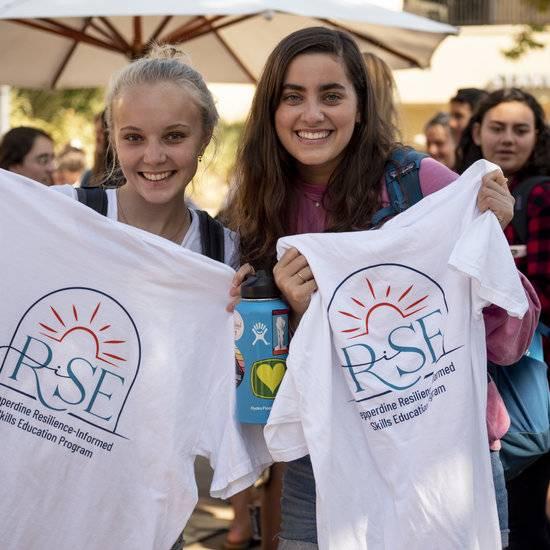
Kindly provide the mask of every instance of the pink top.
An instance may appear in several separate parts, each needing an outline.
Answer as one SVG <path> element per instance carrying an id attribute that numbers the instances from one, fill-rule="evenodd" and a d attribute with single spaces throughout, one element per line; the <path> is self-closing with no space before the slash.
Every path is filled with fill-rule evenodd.
<path id="1" fill-rule="evenodd" d="M 529 308 L 523 319 L 511 318 L 505 310 L 493 305 L 484 309 L 484 316 L 486 331 L 487 355 L 491 362 L 502 365 L 512 364 L 519 360 L 528 347 L 538 321 L 540 310 L 540 303 L 533 288 L 526 278 L 520 273 L 529 304 Z M 321 232 L 325 230 L 327 217 L 321 201 L 326 186 L 299 182 L 298 200 L 294 206 L 293 233 L 297 234 Z M 492 450 L 500 450 L 500 439 L 509 428 L 510 420 L 504 404 L 493 381 L 490 381 L 488 389 L 487 416 L 487 424 L 489 443 Z M 457 174 L 433 159 L 427 157 L 421 161 L 419 173 L 420 185 L 424 196 L 439 190 L 458 178 Z M 388 205 L 388 198 L 386 188 L 383 184 L 381 198 L 383 207 Z"/>

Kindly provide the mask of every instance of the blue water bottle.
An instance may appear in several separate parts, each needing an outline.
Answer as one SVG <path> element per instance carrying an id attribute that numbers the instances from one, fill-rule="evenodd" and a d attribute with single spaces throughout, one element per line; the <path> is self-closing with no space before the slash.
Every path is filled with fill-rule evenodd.
<path id="1" fill-rule="evenodd" d="M 235 343 L 237 386 L 237 417 L 240 422 L 245 423 L 266 424 L 272 405 L 285 372 L 289 340 L 288 329 L 288 305 L 280 299 L 280 293 L 273 279 L 263 271 L 259 271 L 253 276 L 248 277 L 241 287 L 241 300 L 235 311 Z"/>

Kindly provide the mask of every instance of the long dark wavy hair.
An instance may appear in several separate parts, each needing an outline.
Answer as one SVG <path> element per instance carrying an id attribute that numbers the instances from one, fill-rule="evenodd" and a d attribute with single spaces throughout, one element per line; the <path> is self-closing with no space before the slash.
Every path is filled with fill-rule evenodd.
<path id="1" fill-rule="evenodd" d="M 457 173 L 462 173 L 472 164 L 483 157 L 481 147 L 475 144 L 472 134 L 474 126 L 482 123 L 485 116 L 490 110 L 502 103 L 515 102 L 523 103 L 533 112 L 535 123 L 535 130 L 537 135 L 534 148 L 527 162 L 514 176 L 519 180 L 535 175 L 550 175 L 550 131 L 546 122 L 544 110 L 535 97 L 523 90 L 516 88 L 506 88 L 497 90 L 489 94 L 478 106 L 462 135 L 460 142 L 457 148 L 456 167 Z"/>
<path id="2" fill-rule="evenodd" d="M 296 56 L 308 53 L 322 53 L 341 59 L 356 92 L 360 119 L 344 152 L 343 158 L 330 177 L 323 201 L 327 213 L 330 231 L 346 231 L 367 228 L 374 212 L 379 208 L 382 177 L 385 163 L 394 146 L 395 128 L 390 120 L 382 120 L 377 107 L 372 85 L 362 55 L 353 39 L 347 33 L 322 27 L 312 27 L 292 33 L 278 44 L 268 59 L 258 84 L 237 157 L 234 173 L 236 188 L 227 210 L 229 225 L 240 234 L 241 263 L 248 262 L 255 267 L 271 268 L 275 262 L 275 245 L 278 238 L 289 234 L 290 213 L 297 173 L 294 159 L 280 143 L 275 128 L 274 118 L 281 99 L 285 76 L 289 65 Z"/>

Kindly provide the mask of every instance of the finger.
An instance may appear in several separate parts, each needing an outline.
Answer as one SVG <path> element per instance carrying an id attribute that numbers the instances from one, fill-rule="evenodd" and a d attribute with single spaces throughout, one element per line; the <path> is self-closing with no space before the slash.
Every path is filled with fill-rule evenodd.
<path id="1" fill-rule="evenodd" d="M 297 257 L 301 254 L 297 249 L 292 247 L 285 251 L 281 258 L 277 263 L 275 267 L 280 269 L 285 267 Z"/>
<path id="2" fill-rule="evenodd" d="M 296 275 L 303 283 L 305 283 L 313 279 L 314 277 L 310 267 L 307 264 L 307 266 L 297 272 Z"/>
<path id="3" fill-rule="evenodd" d="M 308 267 L 308 263 L 306 258 L 301 254 L 292 260 L 286 267 L 285 272 L 288 276 L 292 276 Z"/>
<path id="4" fill-rule="evenodd" d="M 237 305 L 240 301 L 240 295 L 237 297 L 228 304 L 225 309 L 226 309 L 226 311 L 230 313 L 234 313 L 235 309 Z"/>
<path id="5" fill-rule="evenodd" d="M 250 274 L 254 274 L 255 272 L 254 268 L 250 264 L 246 263 L 239 268 L 236 272 L 233 278 L 232 283 L 233 288 L 240 286 L 246 277 Z"/>

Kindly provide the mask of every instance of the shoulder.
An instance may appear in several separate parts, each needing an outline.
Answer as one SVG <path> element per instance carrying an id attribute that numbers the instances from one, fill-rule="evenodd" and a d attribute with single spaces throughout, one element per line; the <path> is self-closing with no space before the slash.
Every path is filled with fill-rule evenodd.
<path id="1" fill-rule="evenodd" d="M 54 185 L 49 188 L 53 191 L 57 192 L 74 199 L 77 199 L 77 192 L 75 188 L 68 184 L 63 184 L 65 185 Z"/>
<path id="2" fill-rule="evenodd" d="M 434 159 L 429 157 L 423 159 L 420 164 L 419 177 L 421 189 L 424 196 L 431 194 L 445 187 L 454 181 L 459 177 L 458 174 L 448 168 Z"/>

